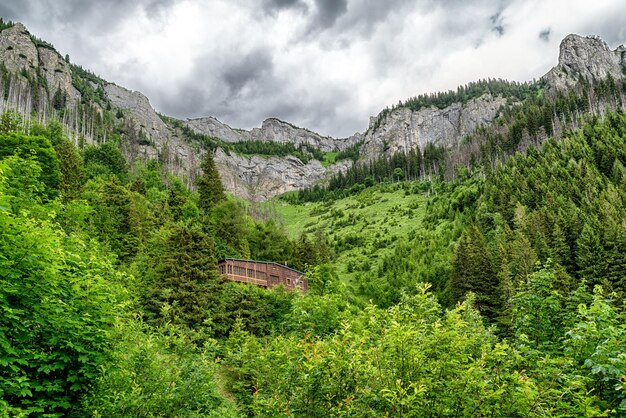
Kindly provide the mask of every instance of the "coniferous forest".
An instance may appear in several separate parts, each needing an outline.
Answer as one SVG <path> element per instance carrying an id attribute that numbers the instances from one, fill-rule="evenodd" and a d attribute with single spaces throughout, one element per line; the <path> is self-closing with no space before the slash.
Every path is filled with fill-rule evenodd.
<path id="1" fill-rule="evenodd" d="M 626 417 L 626 124 L 624 80 L 581 80 L 567 92 L 547 92 L 542 82 L 518 84 L 495 79 L 471 83 L 453 92 L 417 96 L 397 105 L 414 110 L 465 102 L 488 93 L 508 100 L 492 124 L 482 126 L 455 148 L 432 145 L 359 164 L 359 143 L 340 152 L 324 153 L 314 147 L 272 142 L 229 143 L 195 132 L 175 118 L 160 117 L 186 141 L 197 146 L 202 159 L 196 178 L 175 176 L 166 166 L 183 165 L 161 153 L 153 158 L 129 158 L 131 147 L 151 140 L 105 98 L 102 79 L 72 63 L 73 84 L 83 100 L 70 109 L 60 88 L 57 94 L 36 77 L 26 83 L 0 64 L 5 109 L 0 116 L 0 417 Z M 319 185 L 261 203 L 236 198 L 224 187 L 214 155 L 217 148 L 246 155 L 297 156 L 302 162 L 350 159 L 356 163 Z M 225 258 L 250 259 L 285 264 L 307 274 L 307 293 L 235 283 L 219 274 L 217 260 Z M 393 110 L 384 110 L 372 124 L 375 128 Z M 9 106 L 13 94 L 29 106 Z M 29 107 L 35 90 L 40 105 Z M 0 19 L 0 31 L 13 25 Z M 38 46 L 53 48 L 37 38 Z"/>
<path id="2" fill-rule="evenodd" d="M 626 116 L 620 112 L 587 119 L 578 130 L 514 156 L 487 173 L 467 170 L 453 181 L 394 181 L 384 186 L 427 197 L 423 218 L 410 236 L 372 268 L 365 269 L 351 285 L 341 281 L 331 259 L 343 249 L 323 231 L 291 239 L 275 220 L 254 221 L 245 205 L 226 195 L 208 152 L 196 192 L 188 189 L 175 177 L 164 175 L 157 162 L 127 164 L 114 141 L 77 149 L 54 123 L 25 130 L 18 114 L 5 112 L 2 117 L 0 177 L 1 204 L 2 408 L 10 416 L 34 415 L 109 416 L 366 416 L 395 415 L 418 416 L 619 416 L 625 412 L 626 332 L 624 306 L 626 267 L 626 147 Z M 311 290 L 304 295 L 226 282 L 216 273 L 216 258 L 226 256 L 271 260 L 307 269 Z"/>

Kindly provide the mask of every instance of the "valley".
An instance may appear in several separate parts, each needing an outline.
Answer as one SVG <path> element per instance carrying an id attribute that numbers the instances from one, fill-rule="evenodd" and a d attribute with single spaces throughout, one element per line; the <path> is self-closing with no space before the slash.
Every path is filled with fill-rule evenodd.
<path id="1" fill-rule="evenodd" d="M 626 405 L 626 48 L 612 48 L 596 36 L 567 35 L 561 42 L 558 63 L 538 80 L 519 82 L 490 78 L 468 83 L 455 90 L 411 96 L 371 117 L 366 131 L 344 138 L 330 138 L 270 116 L 252 130 L 234 129 L 212 116 L 180 119 L 158 113 L 144 94 L 116 85 L 75 64 L 20 23 L 0 19 L 0 415 L 10 417 L 379 417 L 466 417 L 625 416 Z M 267 266 L 284 271 L 273 277 Z"/>

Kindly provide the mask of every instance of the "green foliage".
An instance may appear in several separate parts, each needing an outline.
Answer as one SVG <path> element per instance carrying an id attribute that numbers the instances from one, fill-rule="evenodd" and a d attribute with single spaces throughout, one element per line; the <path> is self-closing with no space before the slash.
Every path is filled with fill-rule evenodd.
<path id="1" fill-rule="evenodd" d="M 423 179 L 427 175 L 438 174 L 444 158 L 443 148 L 433 146 L 429 144 L 426 148 L 423 156 L 419 149 L 413 150 L 406 154 L 399 153 L 389 157 L 384 156 L 364 164 L 354 164 L 344 173 L 338 173 L 331 178 L 327 186 L 323 187 L 316 185 L 307 189 L 300 190 L 297 196 L 285 196 L 284 200 L 294 202 L 306 202 L 324 200 L 331 200 L 355 194 L 362 190 L 365 186 L 369 187 L 376 183 L 386 182 L 392 179 L 396 181 L 403 180 L 414 180 Z"/>
<path id="2" fill-rule="evenodd" d="M 488 79 L 470 83 L 458 87 L 456 91 L 441 92 L 433 94 L 421 95 L 407 100 L 399 106 L 410 108 L 412 110 L 418 110 L 424 107 L 434 106 L 442 109 L 447 107 L 454 103 L 465 103 L 470 100 L 481 96 L 484 94 L 488 94 L 510 98 L 520 101 L 532 96 L 536 96 L 539 91 L 542 87 L 540 83 L 520 83 L 499 79 Z"/>
<path id="3" fill-rule="evenodd" d="M 83 159 L 78 151 L 70 141 L 64 138 L 55 146 L 55 151 L 59 161 L 60 175 L 59 190 L 62 196 L 66 200 L 70 200 L 78 197 L 82 191 L 85 180 L 85 172 L 83 164 Z"/>
<path id="4" fill-rule="evenodd" d="M 3 17 L 2 19 L 0 16 L 0 32 L 6 29 L 10 28 L 14 26 L 14 24 L 13 22 L 9 20 L 5 21 Z"/>
<path id="5" fill-rule="evenodd" d="M 156 277 L 150 285 L 150 290 L 147 305 L 153 317 L 161 318 L 161 322 L 166 321 L 190 327 L 200 326 L 208 317 L 210 306 L 216 303 L 216 288 L 219 286 L 213 239 L 198 228 L 183 226 L 177 226 L 170 231 L 156 265 Z"/>
<path id="6" fill-rule="evenodd" d="M 455 299 L 460 300 L 469 291 L 476 295 L 476 303 L 479 310 L 488 317 L 493 318 L 498 309 L 497 299 L 495 294 L 498 289 L 498 281 L 490 259 L 484 237 L 479 229 L 474 225 L 468 226 L 455 251 L 452 262 L 452 275 L 450 281 L 451 290 Z"/>
<path id="7" fill-rule="evenodd" d="M 210 218 L 211 228 L 215 234 L 218 242 L 218 253 L 220 258 L 231 257 L 250 258 L 250 250 L 247 238 L 249 227 L 245 214 L 241 206 L 235 201 L 231 199 L 225 199 L 216 204 L 212 209 Z"/>
<path id="8" fill-rule="evenodd" d="M 36 210 L 42 201 L 42 197 L 45 186 L 41 180 L 41 167 L 37 162 L 32 159 L 26 160 L 22 159 L 17 156 L 12 156 L 0 160 L 0 175 L 2 175 L 2 183 L 0 183 L 0 189 L 2 200 L 0 204 L 3 210 L 10 210 L 14 213 L 19 213 L 23 210 Z"/>
<path id="9" fill-rule="evenodd" d="M 94 102 L 103 105 L 106 101 L 106 95 L 103 86 L 107 82 L 88 70 L 83 69 L 81 66 L 69 63 L 72 77 L 72 84 L 81 94 L 81 103 L 90 103 Z"/>
<path id="10" fill-rule="evenodd" d="M 124 183 L 127 179 L 127 164 L 118 146 L 114 140 L 110 140 L 99 145 L 89 145 L 84 149 L 83 154 L 85 170 L 88 178 L 93 178 L 98 176 L 111 174 L 116 176 Z"/>
<path id="11" fill-rule="evenodd" d="M 205 351 L 196 349 L 185 334 L 170 325 L 152 329 L 138 319 L 117 323 L 115 328 L 109 334 L 113 355 L 102 367 L 102 373 L 97 379 L 92 390 L 83 402 L 84 411 L 95 417 L 131 416 L 136 417 L 174 416 L 183 417 L 238 417 L 235 407 L 219 395 L 215 380 L 217 366 Z"/>
<path id="12" fill-rule="evenodd" d="M 424 287 L 413 297 L 404 299 L 399 305 L 383 310 L 370 306 L 352 320 L 344 324 L 337 334 L 323 340 L 279 336 L 267 342 L 256 341 L 240 331 L 233 333 L 227 343 L 228 353 L 224 361 L 233 383 L 231 389 L 242 403 L 249 406 L 250 414 L 265 416 L 481 416 L 528 416 L 537 395 L 532 384 L 515 368 L 519 358 L 507 344 L 496 343 L 494 336 L 483 327 L 480 317 L 469 305 L 463 305 L 452 311 L 443 314 L 433 297 L 427 294 Z"/>
<path id="13" fill-rule="evenodd" d="M 122 312 L 126 296 L 122 286 L 128 279 L 114 269 L 110 259 L 98 247 L 75 236 L 66 236 L 51 218 L 42 220 L 32 219 L 23 214 L 13 213 L 5 207 L 0 212 L 0 289 L 0 344 L 2 355 L 0 378 L 1 395 L 0 406 L 10 406 L 36 415 L 61 416 L 77 407 L 79 397 L 99 373 L 99 367 L 106 358 L 108 344 L 105 331 L 111 326 L 115 316 Z M 7 199 L 5 188 L 0 199 Z M 7 173 L 0 168 L 0 178 Z"/>
<path id="14" fill-rule="evenodd" d="M 0 133 L 20 132 L 23 127 L 23 120 L 20 114 L 13 110 L 5 110 L 0 117 Z"/>
<path id="15" fill-rule="evenodd" d="M 15 132 L 0 133 L 0 159 L 13 155 L 16 155 L 23 158 L 33 158 L 38 162 L 42 169 L 41 178 L 46 187 L 42 192 L 43 196 L 49 199 L 54 198 L 58 193 L 60 177 L 59 162 L 56 154 L 50 142 L 47 138 L 40 136 L 31 136 Z"/>
<path id="16" fill-rule="evenodd" d="M 241 155 L 252 155 L 275 156 L 284 157 L 289 156 L 293 156 L 299 159 L 306 165 L 312 158 L 322 162 L 325 158 L 324 153 L 312 146 L 307 144 L 303 144 L 297 147 L 291 142 L 284 143 L 263 141 L 243 141 L 241 142 L 229 143 L 226 147 L 227 150 L 236 152 Z"/>
<path id="17" fill-rule="evenodd" d="M 85 186 L 85 190 L 82 196 L 94 209 L 93 214 L 90 218 L 90 222 L 101 242 L 106 244 L 120 257 L 124 259 L 136 254 L 151 228 L 154 220 L 151 214 L 146 211 L 147 206 L 144 199 L 138 194 L 131 192 L 122 185 L 116 177 L 101 177 L 89 181 Z"/>
<path id="18" fill-rule="evenodd" d="M 257 336 L 264 336 L 274 334 L 280 331 L 283 327 L 284 318 L 292 311 L 292 301 L 298 298 L 294 292 L 289 292 L 281 287 L 268 290 L 254 286 L 249 286 L 232 282 L 228 282 L 213 291 L 217 293 L 210 308 L 210 320 L 208 324 L 209 331 L 217 338 L 226 338 L 238 325 L 245 331 Z"/>
<path id="19" fill-rule="evenodd" d="M 271 220 L 266 223 L 256 223 L 254 227 L 250 232 L 248 240 L 250 248 L 250 254 L 253 259 L 277 262 L 281 264 L 285 263 L 292 258 L 293 247 L 291 243 L 280 227 Z"/>

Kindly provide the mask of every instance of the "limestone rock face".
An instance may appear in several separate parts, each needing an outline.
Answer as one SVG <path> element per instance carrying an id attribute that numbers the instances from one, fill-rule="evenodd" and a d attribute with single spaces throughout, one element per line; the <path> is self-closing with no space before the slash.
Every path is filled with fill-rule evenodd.
<path id="1" fill-rule="evenodd" d="M 416 111 L 403 107 L 396 108 L 383 118 L 376 128 L 375 124 L 376 118 L 370 119 L 370 127 L 364 137 L 360 161 L 370 161 L 378 158 L 382 155 L 390 156 L 399 152 L 407 152 L 418 147 L 423 151 L 427 143 L 431 143 L 435 145 L 450 146 L 455 145 L 481 125 L 490 123 L 495 118 L 500 107 L 506 103 L 505 99 L 486 94 L 464 104 L 456 103 L 443 109 L 433 107 L 420 109 Z"/>
<path id="2" fill-rule="evenodd" d="M 115 106 L 120 108 L 129 110 L 138 123 L 138 127 L 150 137 L 160 141 L 166 140 L 170 135 L 170 130 L 153 109 L 147 97 L 141 93 L 136 91 L 131 91 L 111 83 L 104 86 L 107 99 Z"/>
<path id="3" fill-rule="evenodd" d="M 37 48 L 33 42 L 27 29 L 20 23 L 16 23 L 15 25 L 0 32 L 0 59 L 9 71 L 14 72 L 18 72 L 23 68 L 28 69 L 35 69 L 38 65 L 38 53 Z"/>
<path id="4" fill-rule="evenodd" d="M 148 139 L 148 143 L 141 141 L 134 144 L 126 144 L 125 153 L 131 158 L 139 157 L 146 159 L 153 159 L 162 157 L 169 172 L 188 179 L 189 185 L 193 185 L 194 180 L 198 174 L 201 157 L 198 150 L 178 137 L 163 121 L 152 107 L 147 97 L 139 92 L 129 90 L 111 83 L 104 86 L 106 96 L 113 106 L 127 110 L 138 132 L 143 132 Z"/>
<path id="5" fill-rule="evenodd" d="M 59 87 L 62 92 L 66 92 L 69 101 L 74 102 L 79 101 L 81 96 L 77 89 L 73 86 L 71 71 L 68 64 L 57 52 L 47 48 L 38 47 L 39 64 L 45 75 L 51 94 L 54 94 Z"/>
<path id="6" fill-rule="evenodd" d="M 23 24 L 17 22 L 15 25 L 0 32 L 0 60 L 11 73 L 20 74 L 23 69 L 31 73 L 38 70 L 42 73 L 46 80 L 51 97 L 59 87 L 66 94 L 69 102 L 74 102 L 80 99 L 80 94 L 73 85 L 69 64 L 54 50 L 44 46 L 37 47 L 33 41 L 30 34 Z"/>
<path id="7" fill-rule="evenodd" d="M 590 81 L 604 79 L 610 75 L 616 80 L 623 78 L 626 65 L 626 48 L 622 46 L 612 51 L 605 42 L 597 37 L 584 37 L 570 33 L 561 43 L 560 47 L 558 65 L 552 69 L 542 78 L 550 88 L 555 88 L 559 90 L 563 90 L 576 84 L 581 76 Z"/>
<path id="8" fill-rule="evenodd" d="M 338 172 L 344 172 L 352 165 L 352 161 L 346 160 L 340 162 L 327 168 L 323 167 L 319 161 L 311 160 L 306 164 L 294 157 L 270 157 L 229 155 L 219 148 L 215 154 L 214 159 L 225 188 L 240 197 L 256 201 L 266 200 L 277 195 L 290 191 L 309 187 L 321 181 Z"/>
<path id="9" fill-rule="evenodd" d="M 298 146 L 307 144 L 326 152 L 346 150 L 345 149 L 361 140 L 360 133 L 347 138 L 337 139 L 320 135 L 304 128 L 300 128 L 275 118 L 269 118 L 265 120 L 260 128 L 254 128 L 250 131 L 246 130 L 232 128 L 213 117 L 204 117 L 202 118 L 188 119 L 187 123 L 190 128 L 199 133 L 210 136 L 229 142 L 257 141 L 287 143 L 291 143 Z"/>

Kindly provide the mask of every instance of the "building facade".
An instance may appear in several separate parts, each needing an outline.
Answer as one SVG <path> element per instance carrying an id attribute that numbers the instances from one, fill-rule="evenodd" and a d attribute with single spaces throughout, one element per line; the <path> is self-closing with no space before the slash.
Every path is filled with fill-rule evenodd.
<path id="1" fill-rule="evenodd" d="M 304 273 L 286 266 L 277 263 L 249 260 L 227 258 L 219 261 L 218 266 L 219 272 L 230 280 L 240 282 L 253 284 L 267 288 L 271 288 L 282 285 L 288 290 L 298 290 L 305 293 L 308 289 L 308 281 Z"/>

